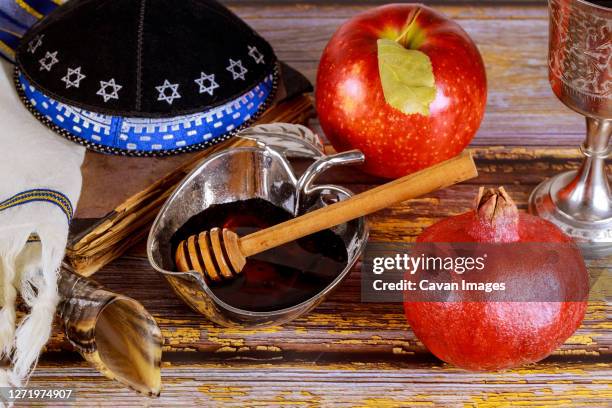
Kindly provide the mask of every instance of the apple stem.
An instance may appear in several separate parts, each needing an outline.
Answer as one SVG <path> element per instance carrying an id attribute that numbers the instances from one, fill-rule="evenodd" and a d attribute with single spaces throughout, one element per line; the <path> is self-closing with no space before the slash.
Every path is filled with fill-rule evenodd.
<path id="1" fill-rule="evenodd" d="M 416 47 L 413 46 L 416 44 L 411 44 L 414 37 L 413 32 L 416 25 L 416 21 L 422 10 L 423 9 L 419 8 L 414 13 L 411 18 L 410 22 L 405 30 L 394 40 L 405 48 L 411 49 Z"/>

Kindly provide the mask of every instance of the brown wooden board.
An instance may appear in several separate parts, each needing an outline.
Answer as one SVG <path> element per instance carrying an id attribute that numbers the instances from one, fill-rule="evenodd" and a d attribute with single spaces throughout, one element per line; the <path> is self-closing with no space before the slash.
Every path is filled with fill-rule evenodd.
<path id="1" fill-rule="evenodd" d="M 298 363 L 273 362 L 269 363 L 247 362 L 222 363 L 171 361 L 162 367 L 164 386 L 161 397 L 153 401 L 135 394 L 99 377 L 93 370 L 81 364 L 75 364 L 68 368 L 45 362 L 31 383 L 35 386 L 55 386 L 68 389 L 78 383 L 76 406 L 105 406 L 122 407 L 145 406 L 175 407 L 184 406 L 218 407 L 326 407 L 330 406 L 386 408 L 403 407 L 501 407 L 519 406 L 530 407 L 606 407 L 612 397 L 610 386 L 611 368 L 594 362 L 574 363 L 551 361 L 534 366 L 501 373 L 471 373 L 432 361 L 381 363 L 329 363 L 324 362 Z"/>
<path id="2" fill-rule="evenodd" d="M 360 264 L 356 265 L 350 277 L 330 299 L 313 312 L 294 322 L 278 328 L 249 331 L 223 329 L 215 326 L 188 308 L 172 291 L 163 278 L 150 267 L 146 258 L 144 242 L 140 242 L 134 249 L 96 274 L 95 279 L 112 289 L 137 299 L 156 317 L 165 337 L 166 351 L 198 351 L 212 353 L 228 353 L 227 357 L 258 351 L 258 347 L 270 351 L 275 351 L 279 356 L 313 352 L 381 354 L 392 353 L 425 353 L 424 348 L 415 339 L 404 320 L 401 306 L 394 304 L 364 304 L 360 302 Z M 562 170 L 576 168 L 579 156 L 578 150 L 562 149 L 517 149 L 479 148 L 473 151 L 481 175 L 476 179 L 387 209 L 368 217 L 371 241 L 380 242 L 413 241 L 420 232 L 438 219 L 470 209 L 479 186 L 504 186 L 524 211 L 530 191 L 542 180 Z M 569 340 L 557 354 L 600 355 L 612 355 L 612 324 L 607 322 L 610 304 L 598 302 L 591 305 L 585 322 L 574 338 Z M 352 169 L 342 168 L 325 175 L 321 182 L 339 183 L 358 193 L 374 186 L 370 177 Z M 59 332 L 48 346 L 53 350 L 64 350 L 68 346 Z M 593 275 L 612 266 L 612 259 L 592 263 Z M 349 173 L 352 180 L 347 182 Z"/>
<path id="3" fill-rule="evenodd" d="M 33 384 L 76 388 L 81 405 L 143 406 L 326 406 L 330 405 L 386 407 L 405 406 L 554 406 L 609 407 L 612 387 L 612 350 L 610 288 L 600 288 L 580 329 L 545 362 L 501 373 L 470 373 L 438 362 L 417 340 L 404 319 L 400 304 L 361 304 L 359 264 L 347 281 L 325 302 L 309 314 L 285 326 L 261 330 L 230 330 L 215 326 L 188 308 L 171 290 L 163 278 L 152 270 L 146 259 L 143 242 L 96 274 L 95 278 L 111 289 L 139 299 L 156 318 L 165 337 L 162 398 L 150 401 L 103 378 L 73 354 L 58 326 L 49 345 L 50 351 L 32 379 Z M 546 64 L 547 34 L 547 9 L 543 6 L 453 4 L 436 7 L 456 19 L 475 38 L 483 53 L 488 69 L 490 91 L 486 119 L 472 146 L 481 173 L 478 179 L 388 209 L 369 217 L 372 241 L 410 241 L 434 221 L 469 209 L 479 185 L 492 186 L 505 185 L 523 211 L 532 188 L 547 177 L 579 166 L 578 145 L 584 131 L 584 121 L 557 101 L 548 87 Z M 232 1 L 233 9 L 272 42 L 279 55 L 314 81 L 318 59 L 328 38 L 342 21 L 370 6 L 360 2 L 338 5 L 270 1 L 244 5 Z M 380 184 L 380 180 L 346 167 L 325 176 L 322 182 L 338 183 L 359 192 Z M 591 262 L 592 275 L 611 268 L 608 261 Z"/>
<path id="4" fill-rule="evenodd" d="M 547 62 L 548 38 L 548 12 L 546 7 L 530 5 L 518 6 L 503 2 L 482 6 L 475 2 L 467 5 L 450 3 L 435 8 L 455 19 L 472 37 L 481 51 L 487 68 L 489 91 L 487 110 L 483 124 L 473 144 L 478 145 L 542 146 L 551 145 L 578 146 L 582 141 L 585 130 L 584 119 L 571 111 L 555 98 L 548 83 Z M 234 7 L 235 11 L 271 42 L 279 56 L 304 74 L 314 83 L 319 59 L 324 47 L 337 28 L 350 17 L 373 6 L 356 2 L 339 6 L 335 4 L 270 4 L 264 1 L 262 4 Z"/>

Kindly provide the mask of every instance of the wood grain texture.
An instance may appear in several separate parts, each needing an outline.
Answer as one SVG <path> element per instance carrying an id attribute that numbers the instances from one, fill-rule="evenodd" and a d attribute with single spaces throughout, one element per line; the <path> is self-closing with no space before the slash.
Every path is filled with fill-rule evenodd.
<path id="1" fill-rule="evenodd" d="M 102 378 L 91 369 L 81 365 L 65 368 L 47 363 L 38 369 L 31 382 L 34 386 L 54 385 L 61 388 L 79 386 L 73 406 L 166 406 L 281 407 L 317 407 L 321 406 L 390 408 L 423 406 L 474 407 L 526 406 L 533 407 L 606 407 L 612 397 L 611 382 L 612 370 L 607 366 L 593 362 L 577 363 L 548 362 L 502 373 L 471 373 L 434 362 L 411 363 L 398 358 L 395 363 L 375 363 L 371 364 L 318 362 L 306 364 L 270 363 L 236 363 L 231 366 L 208 362 L 187 364 L 172 362 L 163 366 L 164 388 L 159 399 L 151 400 L 115 386 Z"/>
<path id="2" fill-rule="evenodd" d="M 157 318 L 165 338 L 162 399 L 147 400 L 106 380 L 66 351 L 72 349 L 58 328 L 47 348 L 53 352 L 36 372 L 31 384 L 76 388 L 80 398 L 75 405 L 116 406 L 177 406 L 181 405 L 230 406 L 364 406 L 386 407 L 405 406 L 608 406 L 612 396 L 612 349 L 610 288 L 597 288 L 582 327 L 550 358 L 538 364 L 503 373 L 470 373 L 439 363 L 412 334 L 399 304 L 361 303 L 359 264 L 345 283 L 315 311 L 285 326 L 261 330 L 228 330 L 213 325 L 194 312 L 175 296 L 164 279 L 149 267 L 142 242 L 98 273 L 95 278 L 109 288 L 137 299 Z M 542 4 L 507 2 L 483 6 L 454 1 L 439 1 L 436 8 L 456 19 L 477 41 L 487 64 L 490 90 L 487 115 L 472 148 L 481 176 L 476 180 L 383 210 L 369 217 L 372 241 L 413 241 L 422 230 L 439 219 L 469 210 L 479 185 L 492 186 L 504 185 L 523 211 L 532 188 L 547 177 L 579 166 L 580 155 L 577 148 L 584 132 L 584 122 L 555 99 L 548 85 L 546 63 L 548 13 Z M 233 9 L 272 43 L 280 57 L 315 80 L 318 58 L 331 34 L 346 19 L 370 6 L 358 1 L 331 5 L 317 3 L 230 1 Z M 346 167 L 325 175 L 321 181 L 342 184 L 357 192 L 371 188 L 382 181 Z M 612 267 L 609 259 L 590 264 L 592 276 Z"/>
<path id="3" fill-rule="evenodd" d="M 573 113 L 555 98 L 548 83 L 547 56 L 548 17 L 546 7 L 530 5 L 518 7 L 503 3 L 499 5 L 480 6 L 470 5 L 440 5 L 435 8 L 455 19 L 472 37 L 480 49 L 487 67 L 489 90 L 487 110 L 483 124 L 474 142 L 475 145 L 505 144 L 510 145 L 556 145 L 577 146 L 584 137 L 584 119 Z M 271 42 L 279 57 L 301 71 L 314 83 L 319 58 L 329 38 L 342 23 L 352 16 L 372 6 L 355 2 L 341 7 L 336 5 L 288 3 L 266 4 L 234 7 L 234 11 Z"/>
<path id="4" fill-rule="evenodd" d="M 157 318 L 165 338 L 165 350 L 185 352 L 194 351 L 220 355 L 226 358 L 257 356 L 292 359 L 313 353 L 332 354 L 339 353 L 357 361 L 364 355 L 389 359 L 398 354 L 423 354 L 427 351 L 416 339 L 405 322 L 400 304 L 364 304 L 360 302 L 360 265 L 356 266 L 350 278 L 324 303 L 313 312 L 283 327 L 253 331 L 231 330 L 216 327 L 192 311 L 175 296 L 163 278 L 153 271 L 147 262 L 143 242 L 126 255 L 100 271 L 95 278 L 109 288 L 136 298 Z M 525 209 L 529 194 L 535 185 L 547 177 L 560 171 L 577 167 L 579 155 L 576 149 L 513 149 L 492 147 L 473 150 L 480 173 L 479 178 L 384 210 L 369 217 L 372 241 L 413 241 L 422 230 L 437 220 L 470 209 L 479 185 L 492 186 L 504 184 L 521 209 Z M 610 356 L 612 343 L 611 324 L 608 320 L 610 304 L 599 302 L 591 304 L 583 326 L 556 354 L 571 356 Z M 356 192 L 368 190 L 376 184 L 370 177 L 352 169 L 339 168 L 326 175 L 322 181 L 346 185 Z M 48 347 L 53 350 L 70 349 L 58 332 Z M 612 266 L 610 261 L 592 265 L 594 275 Z"/>
<path id="5" fill-rule="evenodd" d="M 452 4 L 453 5 L 471 5 L 475 4 L 484 5 L 498 4 L 512 5 L 517 7 L 525 4 L 534 5 L 545 5 L 547 0 L 424 0 L 419 3 L 436 6 Z M 285 0 L 220 0 L 218 1 L 230 7 L 234 6 L 257 5 L 282 5 L 288 2 Z M 303 5 L 328 5 L 332 4 L 336 7 L 356 4 L 354 0 L 302 0 L 296 3 Z M 388 0 L 360 0 L 360 3 L 372 6 L 383 4 L 387 4 Z"/>

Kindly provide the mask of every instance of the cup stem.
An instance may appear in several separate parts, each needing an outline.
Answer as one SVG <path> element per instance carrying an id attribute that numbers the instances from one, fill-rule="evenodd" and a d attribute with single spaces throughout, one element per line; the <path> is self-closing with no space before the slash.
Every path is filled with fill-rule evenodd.
<path id="1" fill-rule="evenodd" d="M 605 167 L 605 159 L 610 152 L 609 144 L 612 133 L 612 120 L 587 117 L 587 136 L 581 149 L 585 158 L 575 177 L 566 185 L 560 188 L 557 193 L 553 195 L 553 199 L 558 208 L 565 213 L 575 219 L 586 222 L 595 222 L 612 218 L 612 195 Z"/>

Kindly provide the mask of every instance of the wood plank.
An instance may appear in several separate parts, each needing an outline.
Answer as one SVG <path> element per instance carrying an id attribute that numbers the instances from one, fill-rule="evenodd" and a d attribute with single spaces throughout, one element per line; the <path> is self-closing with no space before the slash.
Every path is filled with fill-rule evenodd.
<path id="1" fill-rule="evenodd" d="M 518 7 L 525 5 L 531 5 L 535 4 L 542 5 L 546 4 L 546 0 L 422 0 L 421 4 L 434 5 L 472 5 L 476 3 L 480 5 L 500 4 Z M 228 6 L 263 5 L 281 5 L 286 4 L 286 0 L 218 0 L 222 3 Z M 303 5 L 332 5 L 336 7 L 343 7 L 356 4 L 353 0 L 302 0 L 296 3 Z M 361 0 L 359 3 L 370 5 L 388 4 L 388 0 Z"/>
<path id="2" fill-rule="evenodd" d="M 349 360 L 358 361 L 369 354 L 378 358 L 391 357 L 404 353 L 420 355 L 427 353 L 423 346 L 417 341 L 404 319 L 401 306 L 396 304 L 363 304 L 360 300 L 360 274 L 358 265 L 349 278 L 329 299 L 311 313 L 285 326 L 261 330 L 228 330 L 213 325 L 192 311 L 175 296 L 163 278 L 153 271 L 147 262 L 143 242 L 127 254 L 95 275 L 96 279 L 111 289 L 136 298 L 156 317 L 165 337 L 165 351 L 219 353 L 228 358 L 258 356 L 262 353 L 268 358 L 301 359 L 310 353 L 343 353 Z M 495 186 L 503 183 L 523 210 L 530 192 L 536 184 L 545 178 L 562 170 L 577 168 L 579 153 L 574 149 L 550 149 L 504 148 L 493 147 L 474 150 L 481 176 L 477 179 L 385 210 L 369 218 L 372 241 L 411 241 L 426 227 L 440 218 L 465 211 L 470 208 L 479 185 Z M 609 303 L 591 303 L 583 327 L 555 354 L 575 358 L 586 355 L 605 356 L 612 354 L 612 327 L 607 317 L 611 311 Z M 325 176 L 324 182 L 345 184 L 356 192 L 371 188 L 375 181 L 353 169 L 343 169 Z M 57 331 L 48 347 L 52 350 L 62 350 L 71 348 Z M 593 265 L 593 273 L 599 273 L 602 268 L 611 268 L 609 264 Z"/>
<path id="3" fill-rule="evenodd" d="M 229 360 L 236 358 L 307 359 L 318 356 L 337 353 L 352 361 L 359 361 L 367 356 L 379 358 L 389 358 L 402 354 L 428 354 L 427 350 L 416 338 L 405 320 L 401 305 L 389 303 L 360 303 L 360 275 L 358 267 L 353 271 L 349 279 L 320 306 L 308 314 L 284 326 L 255 330 L 228 329 L 214 325 L 187 307 L 181 300 L 177 298 L 164 280 L 147 266 L 144 257 L 134 255 L 115 262 L 97 279 L 109 288 L 137 299 L 151 312 L 161 327 L 164 338 L 164 351 L 215 353 Z M 582 326 L 555 354 L 573 358 L 587 355 L 594 356 L 610 356 L 612 342 L 611 325 L 608 319 L 610 312 L 610 303 L 599 302 L 590 304 Z M 49 350 L 71 350 L 57 324 L 56 330 L 48 346 Z M 117 284 L 121 279 L 126 283 Z"/>
<path id="4" fill-rule="evenodd" d="M 515 7 L 507 6 L 442 6 L 435 7 L 456 19 L 475 40 L 482 52 L 487 68 L 489 87 L 489 96 L 486 117 L 473 144 L 477 145 L 503 144 L 510 145 L 555 145 L 578 146 L 584 136 L 584 120 L 565 107 L 554 96 L 547 81 L 547 49 L 548 21 L 546 7 L 538 6 Z M 319 58 L 327 41 L 339 26 L 348 18 L 369 7 L 362 5 L 330 6 L 306 4 L 278 4 L 280 5 L 244 6 L 235 7 L 235 11 L 271 42 L 280 58 L 297 68 L 314 82 Z"/>
<path id="5" fill-rule="evenodd" d="M 331 2 L 325 1 L 312 3 L 308 1 L 296 2 L 288 2 L 281 0 L 276 2 L 264 1 L 246 2 L 242 4 L 235 2 L 225 2 L 229 7 L 244 19 L 253 20 L 259 18 L 273 18 L 284 19 L 288 18 L 303 19 L 319 19 L 340 18 L 347 19 L 354 15 L 380 5 L 365 1 L 356 2 L 350 1 L 340 4 L 335 1 Z M 457 20 L 468 19 L 547 19 L 547 0 L 535 1 L 526 1 L 518 7 L 510 1 L 492 0 L 488 1 L 472 1 L 457 3 L 451 1 L 441 2 L 424 1 L 420 3 L 440 11 L 452 18 Z M 385 0 L 383 4 L 389 4 Z"/>
<path id="6" fill-rule="evenodd" d="M 162 398 L 152 401 L 103 378 L 74 355 L 65 356 L 71 348 L 57 327 L 48 348 L 49 352 L 35 373 L 30 385 L 76 388 L 79 396 L 75 406 L 173 406 L 186 405 L 217 406 L 383 406 L 496 406 L 503 405 L 604 407 L 612 398 L 611 303 L 599 300 L 590 304 L 583 326 L 550 358 L 539 364 L 500 373 L 471 373 L 437 362 L 413 335 L 398 304 L 361 304 L 359 264 L 344 284 L 315 311 L 287 325 L 263 330 L 231 330 L 212 325 L 177 299 L 163 278 L 149 267 L 142 242 L 123 257 L 102 270 L 94 277 L 111 289 L 139 299 L 157 319 L 165 336 Z M 436 8 L 456 19 L 477 41 L 488 67 L 490 91 L 487 115 L 473 146 L 481 173 L 480 179 L 387 209 L 369 218 L 373 241 L 410 241 L 437 219 L 469 209 L 478 185 L 505 185 L 523 210 L 530 191 L 546 177 L 578 166 L 580 157 L 577 147 L 584 132 L 584 122 L 554 98 L 546 80 L 547 14 L 543 1 L 488 2 L 487 7 L 458 0 L 438 0 Z M 342 22 L 376 2 L 337 1 L 332 5 L 318 1 L 299 2 L 234 0 L 229 2 L 233 9 L 272 43 L 280 57 L 314 80 L 319 56 L 329 37 Z M 325 176 L 322 181 L 346 185 L 355 191 L 364 191 L 381 181 L 351 169 L 341 169 Z M 610 263 L 593 264 L 593 270 L 610 269 Z"/>
<path id="7" fill-rule="evenodd" d="M 594 362 L 568 363 L 549 361 L 521 369 L 497 373 L 471 373 L 434 362 L 412 363 L 403 357 L 394 363 L 346 364 L 320 362 L 314 363 L 269 363 L 237 362 L 230 366 L 208 362 L 185 364 L 174 361 L 165 363 L 162 372 L 164 386 L 160 398 L 155 399 L 139 396 L 103 378 L 92 369 L 79 364 L 67 368 L 61 363 L 42 363 L 29 383 L 33 386 L 49 386 L 75 389 L 77 399 L 74 405 L 101 406 L 221 406 L 226 407 L 315 406 L 364 407 L 429 406 L 473 407 L 514 406 L 577 406 L 606 407 L 612 397 L 611 365 Z"/>

